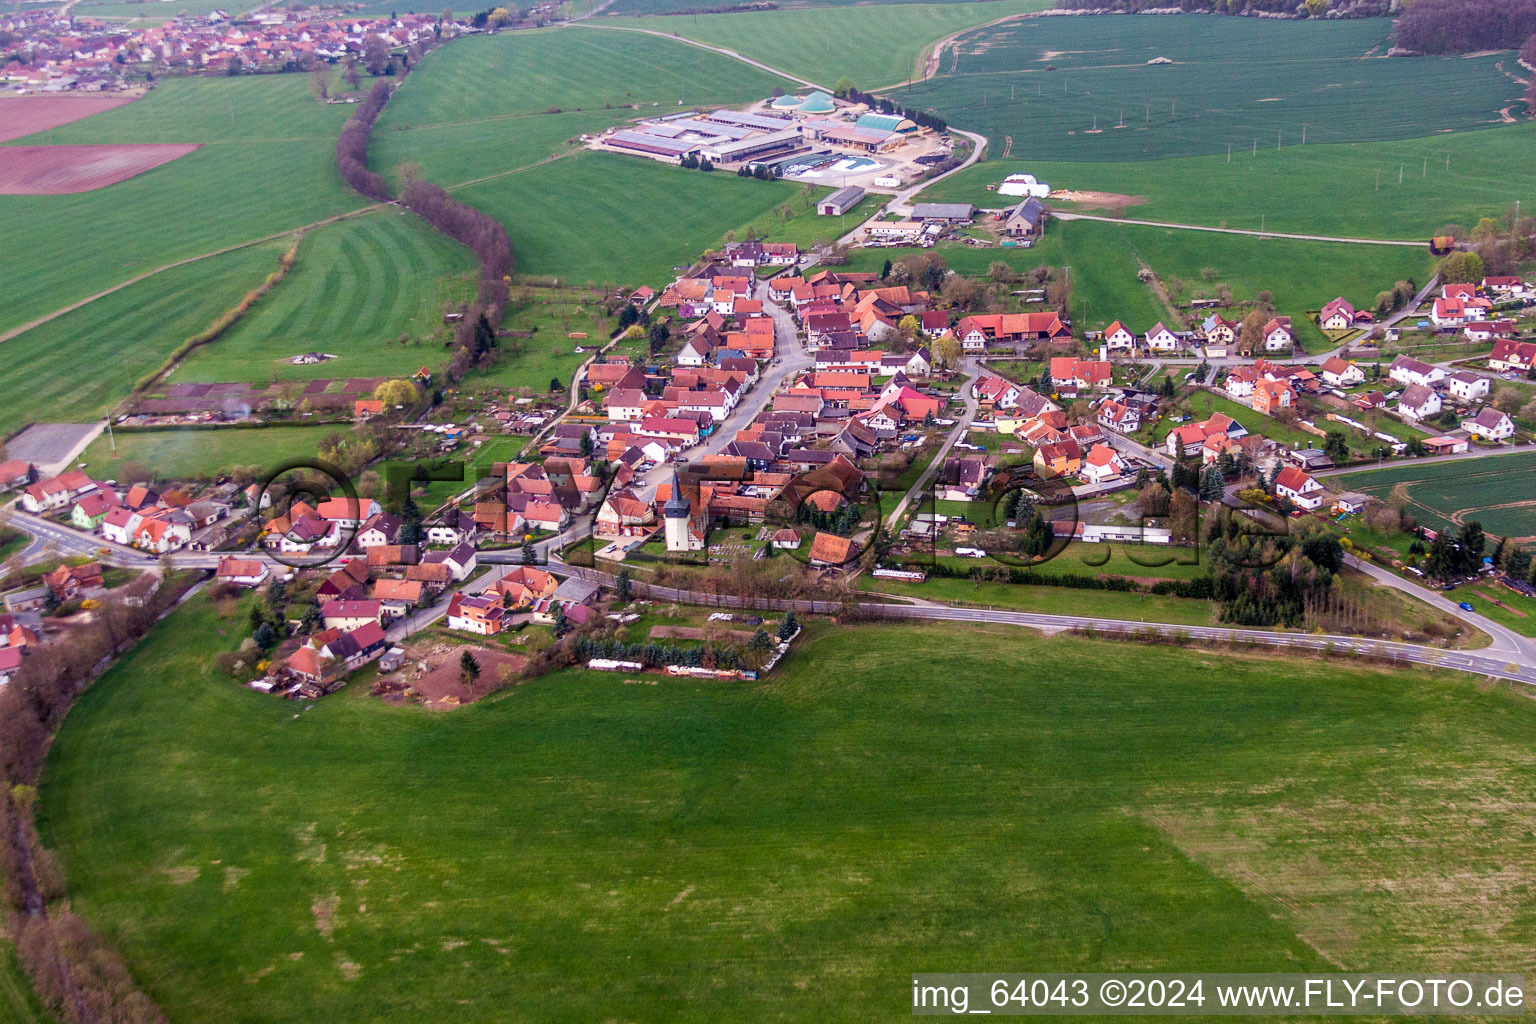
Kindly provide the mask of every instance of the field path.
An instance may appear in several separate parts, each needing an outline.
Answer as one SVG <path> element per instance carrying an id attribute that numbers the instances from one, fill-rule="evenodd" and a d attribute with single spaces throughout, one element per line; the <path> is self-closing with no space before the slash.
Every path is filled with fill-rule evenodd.
<path id="1" fill-rule="evenodd" d="M 388 204 L 372 203 L 360 208 L 304 225 L 176 261 L 151 269 L 64 307 L 0 334 L 0 344 L 8 341 L 26 332 L 127 287 L 171 269 L 313 229 L 377 210 Z"/>
<path id="2" fill-rule="evenodd" d="M 1199 231 L 1270 238 L 1358 244 L 1401 246 L 1423 248 L 1427 242 L 1408 240 L 1392 240 L 1350 237 L 1342 237 L 1214 227 L 1205 225 L 1198 225 L 1131 219 L 1051 210 L 1051 218 L 1065 221 L 1076 220 L 1100 221 L 1110 223 Z"/>
<path id="3" fill-rule="evenodd" d="M 630 32 L 652 35 L 660 38 L 677 41 L 703 49 L 715 52 L 769 73 L 773 75 L 808 87 L 831 93 L 831 89 L 748 57 L 728 48 L 705 43 L 680 35 L 635 27 L 584 23 L 578 24 L 573 23 L 570 27 Z"/>

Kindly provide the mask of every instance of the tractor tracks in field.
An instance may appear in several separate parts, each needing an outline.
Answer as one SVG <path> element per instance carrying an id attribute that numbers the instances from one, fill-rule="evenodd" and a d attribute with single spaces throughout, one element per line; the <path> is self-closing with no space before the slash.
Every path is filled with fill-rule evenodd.
<path id="1" fill-rule="evenodd" d="M 170 270 L 253 246 L 307 232 L 311 230 L 378 210 L 392 204 L 372 203 L 360 208 L 307 224 L 161 265 L 81 299 L 55 311 L 1 333 L 0 343 L 7 342 L 27 332 L 121 290 Z"/>

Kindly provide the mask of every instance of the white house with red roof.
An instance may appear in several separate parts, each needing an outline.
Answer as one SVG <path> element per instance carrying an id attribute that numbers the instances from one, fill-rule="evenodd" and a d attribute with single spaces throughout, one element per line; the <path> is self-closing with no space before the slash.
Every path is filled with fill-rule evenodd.
<path id="1" fill-rule="evenodd" d="M 1405 355 L 1399 355 L 1394 360 L 1389 369 L 1388 375 L 1394 380 L 1404 384 L 1429 387 L 1446 379 L 1449 374 L 1445 369 Z"/>
<path id="2" fill-rule="evenodd" d="M 1323 330 L 1336 331 L 1348 330 L 1353 327 L 1356 309 L 1341 296 L 1323 306 L 1319 316 L 1319 325 Z"/>
<path id="3" fill-rule="evenodd" d="M 1322 486 L 1309 474 L 1297 466 L 1288 465 L 1281 469 L 1275 480 L 1275 494 L 1300 508 L 1307 510 L 1314 510 L 1323 504 L 1325 492 Z"/>
<path id="4" fill-rule="evenodd" d="M 260 586 L 270 577 L 270 570 L 267 563 L 258 559 L 243 559 L 232 556 L 220 558 L 216 573 L 217 580 L 245 588 L 252 588 Z"/>
<path id="5" fill-rule="evenodd" d="M 1117 319 L 1104 331 L 1103 342 L 1110 351 L 1128 351 L 1135 348 L 1135 336 Z"/>
<path id="6" fill-rule="evenodd" d="M 1536 362 L 1536 342 L 1522 342 L 1511 340 L 1500 340 L 1495 342 L 1494 348 L 1488 359 L 1490 369 L 1503 372 L 1528 372 Z"/>
<path id="7" fill-rule="evenodd" d="M 1354 362 L 1335 356 L 1325 361 L 1320 368 L 1320 374 L 1326 383 L 1336 388 L 1347 388 L 1365 381 L 1365 373 Z"/>
<path id="8" fill-rule="evenodd" d="M 1294 335 L 1292 329 L 1292 322 L 1290 316 L 1274 316 L 1265 325 L 1262 332 L 1263 347 L 1266 352 L 1290 352 L 1294 346 Z"/>
<path id="9" fill-rule="evenodd" d="M 1108 445 L 1100 443 L 1093 446 L 1083 461 L 1080 473 L 1081 478 L 1086 482 L 1096 484 L 1116 479 L 1124 474 L 1125 468 L 1123 461 L 1117 452 Z"/>

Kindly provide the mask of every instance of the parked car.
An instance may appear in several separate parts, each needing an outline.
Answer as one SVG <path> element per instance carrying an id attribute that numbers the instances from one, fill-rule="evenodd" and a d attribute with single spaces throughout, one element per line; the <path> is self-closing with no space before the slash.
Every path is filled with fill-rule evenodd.
<path id="1" fill-rule="evenodd" d="M 1475 607 L 1470 602 L 1462 601 L 1458 605 L 1462 610 L 1473 611 Z"/>

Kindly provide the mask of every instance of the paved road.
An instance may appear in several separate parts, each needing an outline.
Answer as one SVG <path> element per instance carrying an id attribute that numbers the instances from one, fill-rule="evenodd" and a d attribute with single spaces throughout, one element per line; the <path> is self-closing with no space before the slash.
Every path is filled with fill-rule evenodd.
<path id="1" fill-rule="evenodd" d="M 919 601 L 909 605 L 866 603 L 856 605 L 860 614 L 871 618 L 901 621 L 926 620 L 990 623 L 1027 627 L 1053 633 L 1079 628 L 1120 635 L 1149 631 L 1159 635 L 1229 643 L 1248 643 L 1276 648 L 1348 653 L 1410 664 L 1448 668 L 1536 685 L 1536 658 L 1527 650 L 1508 652 L 1492 648 L 1479 651 L 1453 651 L 1391 641 L 1329 634 L 1292 633 L 1272 630 L 1189 626 L 978 608 L 962 608 Z M 714 595 L 636 583 L 635 590 L 643 595 L 708 606 L 784 610 L 790 607 L 800 613 L 841 614 L 847 609 L 843 603 L 826 601 L 771 601 L 747 603 L 731 595 Z M 562 570 L 587 580 L 611 585 L 614 578 L 597 570 L 563 566 Z"/>
<path id="2" fill-rule="evenodd" d="M 1346 560 L 1350 566 L 1370 576 L 1380 584 L 1399 591 L 1470 623 L 1491 636 L 1494 641 L 1487 650 L 1517 657 L 1536 649 L 1536 642 L 1522 636 L 1483 615 L 1461 609 L 1457 601 L 1445 597 L 1443 593 L 1416 584 L 1377 564 L 1350 556 Z"/>
<path id="3" fill-rule="evenodd" d="M 969 167 L 980 159 L 988 143 L 985 136 L 951 127 L 950 131 L 964 136 L 973 142 L 972 151 L 962 163 L 937 176 L 922 180 L 907 188 L 896 193 L 883 208 L 857 227 L 840 238 L 837 244 L 842 246 L 851 245 L 858 241 L 863 231 L 871 225 L 878 222 L 888 212 L 906 215 L 911 213 L 911 201 L 922 191 L 937 182 Z"/>
<path id="4" fill-rule="evenodd" d="M 960 388 L 965 404 L 964 412 L 947 436 L 925 470 L 904 495 L 886 519 L 886 528 L 892 531 L 896 529 L 907 507 L 927 488 L 955 443 L 966 435 L 978 409 L 978 400 L 972 388 L 983 372 L 978 364 L 971 362 L 968 367 L 968 376 Z"/>
<path id="5" fill-rule="evenodd" d="M 1148 629 L 1158 634 L 1224 642 L 1250 643 L 1279 649 L 1332 650 L 1393 659 L 1411 664 L 1445 667 L 1536 685 L 1536 641 L 1520 637 L 1474 614 L 1452 606 L 1446 611 L 1489 632 L 1495 643 L 1483 651 L 1451 651 L 1414 644 L 1355 637 L 1124 621 L 1082 616 L 1018 612 L 994 609 L 953 607 L 918 600 L 909 605 L 867 603 L 857 606 L 863 615 L 894 620 L 934 620 L 1009 624 L 1051 631 L 1086 628 L 1119 635 Z M 87 555 L 115 565 L 151 569 L 157 560 L 18 512 L 11 521 L 17 526 L 56 542 L 61 553 Z M 694 593 L 636 583 L 637 590 L 663 599 L 726 607 L 743 607 L 742 600 L 733 596 Z M 499 567 L 466 588 L 472 592 L 487 588 L 521 560 L 520 550 L 482 551 L 479 562 Z M 447 599 L 392 627 L 389 635 L 395 639 L 439 619 L 446 613 Z M 1444 597 L 1399 578 L 1376 577 L 1388 585 L 1444 608 Z M 614 577 L 596 570 L 565 565 L 555 556 L 547 558 L 550 566 L 571 575 L 611 585 Z M 179 568 L 216 568 L 220 554 L 182 552 L 173 557 Z M 795 611 L 836 615 L 845 609 L 840 602 L 794 601 Z M 762 602 L 753 606 L 783 610 L 786 602 Z M 246 555 L 271 561 L 264 553 Z"/>
<path id="6" fill-rule="evenodd" d="M 1419 248 L 1424 248 L 1427 243 L 1423 241 L 1392 240 L 1285 233 L 1281 232 L 1223 228 L 1213 226 L 1139 220 L 1052 210 L 1050 215 L 1055 219 L 1100 221 L 1118 224 L 1156 227 L 1259 237 L 1357 244 L 1400 246 Z"/>

